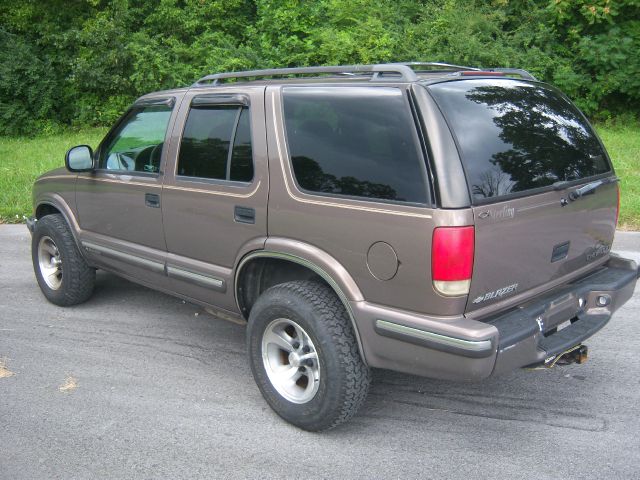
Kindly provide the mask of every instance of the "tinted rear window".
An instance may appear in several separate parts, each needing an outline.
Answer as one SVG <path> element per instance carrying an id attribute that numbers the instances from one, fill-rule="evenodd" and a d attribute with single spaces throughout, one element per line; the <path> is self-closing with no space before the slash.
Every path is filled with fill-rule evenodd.
<path id="1" fill-rule="evenodd" d="M 288 143 L 294 173 L 299 186 L 307 191 L 416 203 L 426 203 L 424 164 L 416 139 L 415 126 L 407 100 L 400 89 L 383 87 L 286 87 L 284 91 L 284 112 Z"/>
<path id="2" fill-rule="evenodd" d="M 548 186 L 561 181 L 573 181 L 608 172 L 610 168 L 604 152 L 591 128 L 573 104 L 552 88 L 513 80 L 492 80 L 478 79 L 440 83 L 428 87 L 445 115 L 456 136 L 472 196 L 477 201 Z"/>

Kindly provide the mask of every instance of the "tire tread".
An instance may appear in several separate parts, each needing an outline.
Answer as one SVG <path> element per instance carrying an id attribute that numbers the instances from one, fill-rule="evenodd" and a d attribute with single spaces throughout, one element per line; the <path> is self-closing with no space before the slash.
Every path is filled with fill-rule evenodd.
<path id="1" fill-rule="evenodd" d="M 334 292 L 328 285 L 306 280 L 288 282 L 271 287 L 267 292 L 280 297 L 294 295 L 305 300 L 320 316 L 339 352 L 339 364 L 343 366 L 345 377 L 345 382 L 340 393 L 340 408 L 334 418 L 320 428 L 313 428 L 314 432 L 331 429 L 349 420 L 363 404 L 367 396 L 371 378 L 370 370 L 365 364 L 360 354 L 356 337 L 344 305 Z"/>

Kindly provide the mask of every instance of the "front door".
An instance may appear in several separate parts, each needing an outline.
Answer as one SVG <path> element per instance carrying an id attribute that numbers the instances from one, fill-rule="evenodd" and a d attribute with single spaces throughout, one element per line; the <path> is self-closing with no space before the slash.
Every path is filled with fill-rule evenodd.
<path id="1" fill-rule="evenodd" d="M 263 245 L 267 232 L 268 176 L 264 118 L 264 87 L 224 88 L 190 90 L 182 103 L 171 142 L 170 158 L 177 160 L 165 172 L 162 213 L 167 247 L 167 273 L 172 282 L 172 290 L 192 298 L 235 311 L 232 273 L 235 261 L 248 244 L 259 248 Z"/>
<path id="2" fill-rule="evenodd" d="M 163 167 L 166 157 L 165 138 L 171 119 L 174 105 L 177 99 L 164 97 L 136 102 L 107 135 L 96 152 L 97 167 L 95 171 L 78 175 L 76 187 L 76 200 L 83 248 L 95 264 L 135 278 L 141 282 L 162 286 L 168 286 L 164 271 L 166 247 L 162 223 L 161 191 L 164 174 Z"/>

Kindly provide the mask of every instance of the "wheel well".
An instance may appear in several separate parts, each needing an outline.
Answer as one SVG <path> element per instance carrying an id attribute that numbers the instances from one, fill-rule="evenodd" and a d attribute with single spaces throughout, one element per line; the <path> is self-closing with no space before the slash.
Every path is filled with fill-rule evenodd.
<path id="1" fill-rule="evenodd" d="M 287 260 L 271 258 L 257 258 L 249 261 L 240 272 L 237 283 L 237 292 L 238 303 L 244 317 L 248 318 L 250 312 L 253 305 L 258 298 L 264 291 L 273 286 L 291 281 L 300 280 L 311 280 L 326 284 L 330 286 L 322 277 L 306 266 Z"/>
<path id="2" fill-rule="evenodd" d="M 49 204 L 40 204 L 36 209 L 36 219 L 40 219 L 45 216 L 53 214 L 61 214 L 61 212 L 55 207 Z"/>

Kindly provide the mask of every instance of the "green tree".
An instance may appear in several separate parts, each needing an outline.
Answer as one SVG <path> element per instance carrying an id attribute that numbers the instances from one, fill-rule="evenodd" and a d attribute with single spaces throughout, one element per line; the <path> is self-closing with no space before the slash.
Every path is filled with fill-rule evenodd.
<path id="1" fill-rule="evenodd" d="M 441 61 L 475 66 L 524 68 L 565 91 L 589 115 L 609 116 L 627 112 L 637 116 L 640 98 L 640 0 L 379 0 L 66 0 L 0 0 L 0 134 L 37 133 L 68 125 L 104 125 L 112 123 L 134 98 L 149 91 L 188 85 L 206 73 L 256 68 L 417 60 Z"/>

